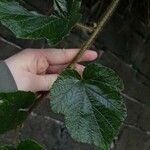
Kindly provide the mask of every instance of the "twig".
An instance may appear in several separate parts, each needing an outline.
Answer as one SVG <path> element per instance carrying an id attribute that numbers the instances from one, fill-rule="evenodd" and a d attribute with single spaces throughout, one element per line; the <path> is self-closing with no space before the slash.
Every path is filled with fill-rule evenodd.
<path id="1" fill-rule="evenodd" d="M 14 143 L 13 141 L 14 145 L 17 145 L 18 144 L 20 140 L 21 130 L 23 126 L 23 124 L 20 125 L 19 124 L 15 130 L 15 132 Z"/>
<path id="2" fill-rule="evenodd" d="M 28 114 L 29 114 L 36 108 L 37 108 L 42 101 L 46 98 L 49 93 L 49 91 L 44 92 L 43 90 L 42 92 L 40 92 L 39 96 L 35 101 L 30 108 L 29 107 Z"/>
<path id="3" fill-rule="evenodd" d="M 94 31 L 94 27 L 90 27 L 86 25 L 81 23 L 77 23 L 76 26 L 77 28 L 85 30 L 91 33 Z"/>
<path id="4" fill-rule="evenodd" d="M 69 68 L 74 69 L 75 65 L 82 56 L 87 49 L 90 48 L 93 43 L 97 37 L 102 31 L 105 25 L 109 20 L 113 14 L 117 7 L 120 1 L 121 0 L 113 0 L 109 7 L 108 7 L 106 11 L 100 19 L 100 20 L 97 25 L 97 27 L 90 37 L 87 42 L 85 42 L 78 53 L 75 57 L 71 62 L 68 67 Z"/>
<path id="5" fill-rule="evenodd" d="M 37 93 L 38 95 L 37 99 L 35 101 L 31 106 L 28 111 L 28 115 L 30 115 L 34 109 L 38 107 L 40 104 L 46 97 L 49 93 L 48 91 L 44 92 L 41 92 Z M 17 145 L 18 144 L 20 140 L 21 130 L 23 127 L 23 123 L 18 126 L 17 127 L 15 130 L 15 135 L 13 144 L 14 142 L 14 145 Z"/>
<path id="6" fill-rule="evenodd" d="M 5 43 L 18 49 L 18 50 L 22 50 L 22 49 L 19 45 L 15 45 L 17 44 L 11 42 L 7 40 L 3 37 L 0 35 L 0 41 L 4 42 Z"/>

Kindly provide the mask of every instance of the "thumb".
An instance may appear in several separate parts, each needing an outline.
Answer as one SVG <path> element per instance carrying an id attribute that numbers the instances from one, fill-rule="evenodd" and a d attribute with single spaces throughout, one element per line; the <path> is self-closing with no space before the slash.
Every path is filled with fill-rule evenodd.
<path id="1" fill-rule="evenodd" d="M 53 84 L 56 80 L 58 76 L 58 74 L 52 74 L 48 75 L 36 75 L 34 79 L 34 84 L 33 82 L 34 85 L 32 89 L 32 91 L 36 92 L 39 91 L 47 91 L 51 89 L 49 88 L 51 88 Z"/>

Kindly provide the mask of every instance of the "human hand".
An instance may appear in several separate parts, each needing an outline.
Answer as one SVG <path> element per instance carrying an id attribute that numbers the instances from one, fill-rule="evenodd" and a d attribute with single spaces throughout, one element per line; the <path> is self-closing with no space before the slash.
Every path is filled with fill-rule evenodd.
<path id="1" fill-rule="evenodd" d="M 75 49 L 68 49 L 64 50 L 58 49 L 26 49 L 21 52 L 5 60 L 5 61 L 11 72 L 18 88 L 18 90 L 27 91 L 37 92 L 38 91 L 48 91 L 51 87 L 54 82 L 57 78 L 59 73 L 68 66 L 69 62 L 73 59 L 79 50 Z M 91 61 L 97 58 L 97 53 L 93 51 L 87 50 L 82 57 L 80 61 Z M 76 70 L 81 73 L 82 73 L 84 69 L 84 65 L 77 64 L 76 66 Z"/>

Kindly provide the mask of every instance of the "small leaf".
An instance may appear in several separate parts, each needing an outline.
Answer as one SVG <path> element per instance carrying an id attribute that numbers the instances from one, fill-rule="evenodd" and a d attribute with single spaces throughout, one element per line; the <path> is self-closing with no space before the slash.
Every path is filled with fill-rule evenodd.
<path id="1" fill-rule="evenodd" d="M 14 147 L 10 146 L 2 146 L 1 145 L 0 150 L 16 150 Z"/>
<path id="2" fill-rule="evenodd" d="M 17 146 L 17 150 L 45 150 L 42 146 L 35 141 L 30 139 L 22 141 L 21 141 L 19 145 Z"/>
<path id="3" fill-rule="evenodd" d="M 85 69 L 82 78 L 76 70 L 67 69 L 61 73 L 57 80 L 54 84 L 51 90 L 51 107 L 54 112 L 64 114 L 65 118 L 66 126 L 73 139 L 77 140 L 75 141 L 91 144 L 93 144 L 106 150 L 110 147 L 109 146 L 117 134 L 122 123 L 126 117 L 126 108 L 121 97 L 120 92 L 123 87 L 123 83 L 114 71 L 110 69 L 99 64 L 89 64 Z"/>
<path id="4" fill-rule="evenodd" d="M 81 5 L 81 0 L 54 0 L 54 11 L 51 16 L 47 16 L 29 11 L 24 8 L 17 3 L 15 2 L 0 2 L 0 19 L 1 23 L 10 29 L 18 38 L 33 39 L 38 39 L 45 38 L 48 40 L 49 44 L 56 44 L 63 39 L 63 37 L 67 35 L 75 24 L 76 24 L 81 17 L 81 15 L 79 12 Z"/>
<path id="5" fill-rule="evenodd" d="M 6 146 L 2 146 L 1 145 L 0 150 L 45 150 L 42 146 L 35 141 L 30 139 L 28 139 L 23 141 L 22 141 L 18 144 L 17 148 L 15 148 L 11 146 L 7 145 Z"/>
<path id="6" fill-rule="evenodd" d="M 17 91 L 19 92 L 11 93 L 0 93 L 0 134 L 4 134 L 3 133 L 12 129 L 14 129 L 24 121 L 28 115 L 28 109 L 33 103 L 35 99 L 35 94 L 30 92 L 25 92 Z"/>

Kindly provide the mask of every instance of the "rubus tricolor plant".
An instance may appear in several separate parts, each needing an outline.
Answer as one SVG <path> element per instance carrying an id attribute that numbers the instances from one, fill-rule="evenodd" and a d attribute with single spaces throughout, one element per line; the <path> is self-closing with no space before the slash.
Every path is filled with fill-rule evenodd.
<path id="1" fill-rule="evenodd" d="M 110 145 L 114 138 L 118 133 L 121 126 L 126 117 L 126 110 L 121 93 L 124 88 L 122 80 L 119 77 L 113 70 L 100 64 L 92 63 L 86 66 L 82 76 L 75 70 L 75 65 L 84 53 L 94 42 L 97 36 L 99 36 L 105 25 L 108 21 L 119 4 L 119 0 L 113 0 L 100 19 L 95 28 L 84 27 L 84 25 L 77 23 L 81 20 L 81 15 L 80 11 L 81 7 L 81 0 L 53 0 L 53 10 L 52 14 L 48 16 L 27 10 L 21 5 L 19 0 L 0 0 L 0 19 L 1 23 L 12 31 L 18 38 L 29 39 L 39 39 L 46 38 L 50 46 L 55 45 L 63 39 L 70 31 L 74 26 L 83 27 L 92 33 L 88 40 L 84 43 L 79 52 L 64 71 L 58 77 L 49 93 L 47 92 L 36 93 L 21 91 L 10 93 L 0 93 L 0 134 L 3 134 L 8 131 L 20 127 L 30 114 L 50 92 L 50 107 L 53 111 L 64 115 L 65 119 L 65 124 L 68 131 L 73 139 L 79 142 L 90 144 L 94 145 L 105 150 L 108 150 Z M 26 149 L 43 150 L 45 149 L 33 140 L 28 139 L 23 141 L 19 141 L 14 147 L 6 145 L 0 147 L 0 150 L 24 150 Z"/>

